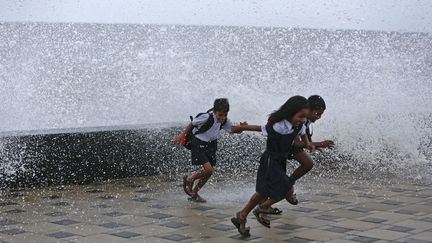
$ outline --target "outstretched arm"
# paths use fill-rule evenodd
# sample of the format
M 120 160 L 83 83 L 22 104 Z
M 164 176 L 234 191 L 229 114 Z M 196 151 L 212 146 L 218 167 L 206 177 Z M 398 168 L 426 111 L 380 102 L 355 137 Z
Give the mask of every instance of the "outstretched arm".
M 240 133 L 244 131 L 254 131 L 261 132 L 261 126 L 255 125 L 249 125 L 245 122 L 246 123 L 240 123 L 240 125 L 235 125 L 231 127 L 231 132 L 234 133 Z
M 326 141 L 316 142 L 311 143 L 314 144 L 317 149 L 326 148 L 333 149 L 335 145 L 333 141 L 331 140 L 324 140 Z
M 312 134 L 310 132 L 309 127 L 306 131 L 307 136 L 309 140 L 316 148 L 317 149 L 321 151 L 322 148 L 330 148 L 330 149 L 334 148 L 335 143 L 331 140 L 327 140 L 319 142 L 313 142 L 312 139 Z

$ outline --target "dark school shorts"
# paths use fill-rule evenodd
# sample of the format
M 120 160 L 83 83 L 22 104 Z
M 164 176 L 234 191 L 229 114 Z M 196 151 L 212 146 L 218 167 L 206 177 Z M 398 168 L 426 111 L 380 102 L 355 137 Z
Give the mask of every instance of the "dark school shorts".
M 192 165 L 202 165 L 208 162 L 214 167 L 216 164 L 216 162 L 217 140 L 216 140 L 209 142 L 205 142 L 200 140 L 196 138 L 195 137 L 192 141 L 191 154 L 192 161 Z

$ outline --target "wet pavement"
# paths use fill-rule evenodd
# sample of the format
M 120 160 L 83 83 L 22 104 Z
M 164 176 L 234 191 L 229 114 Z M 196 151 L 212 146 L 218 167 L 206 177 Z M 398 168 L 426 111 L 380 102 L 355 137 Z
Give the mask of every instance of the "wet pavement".
M 209 201 L 204 204 L 190 202 L 180 187 L 181 175 L 176 178 L 159 176 L 155 177 L 135 178 L 96 183 L 89 185 L 75 185 L 47 188 L 2 191 L 0 198 L 0 242 L 177 242 L 314 242 L 432 242 L 432 187 L 428 185 L 389 179 L 371 181 L 307 176 L 297 183 L 296 187 L 299 206 L 293 206 L 284 201 L 275 205 L 284 212 L 279 216 L 271 216 L 271 229 L 262 227 L 250 213 L 247 225 L 251 227 L 251 237 L 242 239 L 229 220 L 246 202 L 254 191 L 254 178 L 244 178 L 240 181 L 232 182 L 219 174 L 203 189 L 201 195 Z

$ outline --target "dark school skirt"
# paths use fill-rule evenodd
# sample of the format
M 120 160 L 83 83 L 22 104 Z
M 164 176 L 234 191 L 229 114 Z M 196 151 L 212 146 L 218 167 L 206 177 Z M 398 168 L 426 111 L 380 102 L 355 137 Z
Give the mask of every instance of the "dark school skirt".
M 285 198 L 290 188 L 294 185 L 295 181 L 290 177 L 286 173 L 286 158 L 279 156 L 272 155 L 266 150 L 261 157 L 259 166 L 257 174 L 256 187 L 256 192 L 260 193 L 263 196 L 272 198 L 276 200 L 281 200 Z
M 216 140 L 209 142 L 205 142 L 200 140 L 196 138 L 193 138 L 192 142 L 191 151 L 192 165 L 202 165 L 208 162 L 214 167 L 216 164 L 216 162 L 217 140 Z

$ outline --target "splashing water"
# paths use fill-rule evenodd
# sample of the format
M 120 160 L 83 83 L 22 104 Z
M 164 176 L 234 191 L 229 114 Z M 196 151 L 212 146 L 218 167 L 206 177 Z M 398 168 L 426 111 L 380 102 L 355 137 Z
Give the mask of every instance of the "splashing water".
M 205 111 L 216 97 L 229 97 L 231 104 L 230 117 L 236 121 L 246 120 L 252 123 L 264 123 L 268 114 L 279 107 L 290 96 L 299 94 L 306 96 L 318 94 L 324 97 L 328 107 L 323 117 L 315 126 L 314 140 L 329 138 L 336 140 L 337 149 L 324 159 L 344 161 L 348 167 L 366 167 L 372 170 L 384 170 L 419 179 L 431 179 L 432 109 L 430 105 L 432 101 L 432 35 L 428 33 L 411 33 L 273 28 L 181 26 L 19 23 L 0 23 L 0 101 L 0 132 L 31 130 L 159 123 L 186 124 L 189 115 Z

